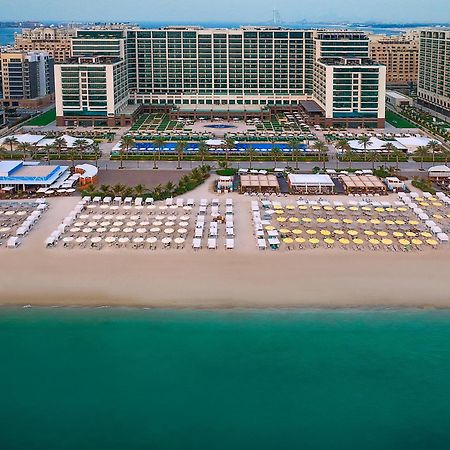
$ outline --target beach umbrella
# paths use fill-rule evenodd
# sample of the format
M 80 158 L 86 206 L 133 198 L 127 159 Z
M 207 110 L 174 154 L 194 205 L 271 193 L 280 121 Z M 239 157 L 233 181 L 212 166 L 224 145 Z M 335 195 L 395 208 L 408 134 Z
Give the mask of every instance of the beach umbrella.
M 101 233 L 103 233 L 107 231 L 108 230 L 104 227 L 100 227 L 96 229 L 96 232 Z
M 145 227 L 150 225 L 150 222 L 146 221 L 142 221 L 138 224 L 141 226 Z
M 290 230 L 285 228 L 283 228 L 279 230 L 281 234 L 290 234 Z
M 295 229 L 291 232 L 295 235 L 299 235 L 303 233 L 302 230 L 298 229 Z
M 74 223 L 74 226 L 77 227 L 81 227 L 85 225 L 85 222 L 81 221 Z
M 375 210 L 377 212 L 382 213 L 384 212 L 384 208 L 380 207 L 376 207 Z
M 295 217 L 291 217 L 290 219 L 289 217 L 289 222 L 294 223 L 298 223 L 299 221 L 299 219 Z
M 76 233 L 80 231 L 80 228 L 78 227 L 74 227 L 69 230 L 72 233 Z M 5 230 L 4 231 L 8 231 L 9 230 Z M 3 230 L 0 230 L 1 231 L 3 231 Z
M 311 244 L 316 245 L 320 243 L 320 241 L 316 238 L 310 238 L 309 241 Z
M 379 240 L 375 238 L 372 238 L 368 241 L 373 245 L 379 245 L 380 243 L 380 241 Z
M 351 229 L 352 230 L 348 230 L 347 233 L 351 236 L 356 236 L 358 235 L 358 231 Z
M 184 205 L 183 210 L 187 211 L 191 211 L 192 209 L 192 207 L 190 206 L 185 206 Z
M 443 219 L 443 216 L 440 214 L 433 214 L 432 217 L 436 219 Z
M 294 242 L 292 238 L 284 238 L 283 241 L 286 244 L 292 244 Z
M 161 215 L 156 215 L 155 218 L 156 221 L 160 221 L 164 220 L 165 216 Z
M 330 220 L 329 218 L 329 222 L 334 224 L 338 224 L 339 223 L 339 219 L 335 218 L 331 218 Z
M 340 237 L 339 242 L 344 245 L 347 245 L 351 242 L 347 239 L 345 238 L 341 238 Z
M 385 220 L 384 223 L 387 225 L 395 225 L 395 222 L 391 220 L 387 219 L 389 220 Z
M 107 227 L 112 223 L 109 221 L 102 221 L 104 222 L 100 222 L 100 226 L 103 227 Z
M 325 223 L 326 221 L 326 219 L 319 217 L 317 220 L 318 223 Z
M 172 228 L 166 228 L 165 230 L 164 228 L 164 233 L 167 234 L 173 234 L 175 230 Z
M 324 241 L 327 245 L 331 245 L 335 243 L 335 240 L 331 238 L 325 238 Z
M 432 205 L 438 207 L 440 207 L 444 205 L 440 202 L 432 202 Z
M 136 231 L 137 233 L 142 234 L 146 233 L 147 231 L 147 229 L 145 228 L 138 228 Z
M 337 229 L 339 230 L 334 230 L 333 233 L 337 235 L 343 235 L 345 234 L 343 230 L 341 230 Z
M 273 205 L 273 207 L 275 210 L 279 210 L 283 208 L 282 207 L 280 204 L 277 204 Z
M 183 215 L 178 219 L 181 221 L 188 221 L 190 218 L 190 216 L 184 215 Z M 172 217 L 176 217 L 174 216 L 169 216 Z M 175 219 L 177 218 L 173 219 L 173 220 L 177 220 Z
M 172 221 L 168 221 L 163 224 L 167 227 L 173 227 L 175 224 L 176 223 Z
M 176 231 L 180 234 L 185 234 L 187 233 L 187 229 L 183 228 L 180 228 Z
M 355 238 L 354 240 L 353 238 L 353 243 L 357 244 L 355 245 L 360 245 L 364 244 L 364 241 L 363 240 L 359 238 Z
M 355 206 L 351 206 L 350 208 L 349 206 L 349 210 L 354 211 L 358 211 L 359 209 L 359 208 Z
M 120 221 L 126 219 L 127 216 L 122 214 L 121 215 L 117 215 L 116 219 L 117 217 L 117 221 L 118 220 Z
M 411 237 L 415 237 L 417 234 L 413 232 L 409 231 L 408 230 L 405 234 L 407 235 L 405 236 Z
M 428 238 L 432 238 L 432 234 L 428 232 L 424 231 L 426 232 L 422 232 L 420 233 L 423 237 Z
M 405 221 L 398 219 L 396 221 L 395 219 L 395 224 L 400 225 L 405 225 Z
M 120 228 L 118 227 L 111 227 L 109 231 L 113 233 L 116 233 L 120 231 Z
M 360 219 L 357 219 L 357 223 L 362 224 L 366 224 L 367 222 L 367 220 L 362 218 L 358 218 Z
M 383 237 L 384 237 L 388 236 L 388 233 L 384 231 L 378 231 L 377 234 L 378 236 Z
M 103 215 L 99 214 L 97 214 L 92 217 L 94 220 L 99 220 L 103 218 Z
M 322 208 L 327 211 L 332 211 L 333 209 L 331 206 L 327 205 Z
M 66 237 L 64 237 L 63 240 L 64 243 L 69 243 L 75 240 L 74 239 L 74 238 L 70 236 Z
M 129 242 L 129 238 L 125 237 L 120 237 L 118 240 L 119 243 L 125 243 Z
M 317 211 L 321 209 L 321 207 L 317 205 L 313 205 L 312 207 L 312 211 L 313 210 Z
M 300 244 L 305 243 L 306 241 L 305 239 L 301 237 L 297 237 L 296 239 L 295 237 L 295 242 L 299 243 Z
M 178 245 L 183 244 L 185 241 L 185 239 L 180 237 L 176 238 L 175 237 L 174 242 Z
M 161 242 L 166 245 L 169 245 L 172 241 L 172 239 L 170 237 L 166 237 L 162 239 Z
M 83 233 L 89 233 L 93 231 L 93 229 L 89 227 L 83 228 Z
M 85 220 L 89 218 L 89 215 L 87 214 L 83 214 L 79 216 L 79 219 Z
M 144 241 L 145 240 L 141 237 L 137 237 L 133 239 L 133 242 L 136 243 L 143 243 Z
M 78 243 L 82 243 L 86 242 L 87 238 L 83 236 L 76 238 L 75 242 L 76 241 Z
M 309 208 L 305 205 L 300 205 L 299 208 L 299 210 L 305 211 Z
M 378 219 L 371 219 L 370 222 L 375 225 L 377 225 L 381 224 L 381 221 Z
M 371 208 L 367 206 L 363 206 L 361 209 L 364 211 L 371 211 Z
M 114 223 L 113 221 L 113 226 L 118 227 L 122 226 L 123 224 L 123 222 L 121 221 L 115 221 Z
M 132 215 L 131 217 L 130 215 L 130 220 L 135 221 L 139 220 L 140 218 L 140 216 L 138 215 Z
M 277 220 L 278 222 L 282 223 L 286 222 L 287 219 L 284 217 L 278 217 Z
M 438 242 L 436 240 L 432 239 L 427 239 L 426 241 L 429 245 L 433 246 L 437 246 Z
M 301 222 L 307 223 L 311 223 L 312 221 L 312 219 L 307 217 L 300 219 L 303 221 Z
M 336 207 L 336 211 L 345 211 L 345 207 L 341 206 L 337 206 L 339 207 Z
M 288 210 L 294 210 L 295 208 L 295 206 L 293 205 L 286 205 L 285 209 L 286 208 Z
M 105 242 L 108 243 L 112 243 L 116 241 L 116 237 L 111 236 L 107 236 L 105 239 Z
M 419 222 L 416 220 L 410 220 L 409 223 L 411 225 L 419 225 Z
M 276 210 L 275 213 L 279 215 L 284 214 L 284 211 L 280 209 Z
M 265 226 L 265 230 L 270 231 L 276 230 L 275 229 L 275 227 L 271 225 L 267 225 L 269 226 Z
M 423 244 L 423 241 L 419 239 L 415 239 L 417 238 L 411 240 L 412 244 L 419 246 Z
M 406 207 L 400 207 L 399 206 L 398 211 L 405 212 L 408 210 Z
M 98 243 L 103 239 L 99 236 L 95 236 L 93 237 L 89 240 L 93 243 Z
M 404 246 L 406 246 L 410 245 L 410 241 L 406 239 L 399 239 L 399 243 Z
M 370 230 L 365 230 L 364 233 L 365 234 L 368 236 L 373 236 L 374 234 L 374 232 Z
M 160 205 L 158 209 L 162 211 L 164 211 L 168 209 L 169 208 L 165 205 Z
M 387 207 L 386 210 L 388 212 L 395 212 L 395 208 L 389 207 Z
M 405 235 L 401 232 L 396 231 L 392 233 L 394 237 L 399 238 L 404 236 Z
M 429 203 L 427 202 L 420 202 L 419 204 L 424 207 L 430 206 L 429 205 Z
M 387 238 L 381 240 L 381 242 L 385 245 L 392 245 L 393 243 L 394 242 L 390 239 L 385 239 Z
M 157 238 L 152 236 L 152 237 L 147 238 L 146 241 L 148 243 L 153 244 L 157 242 Z
M 317 231 L 315 230 L 310 229 L 306 230 L 306 233 L 309 235 L 313 235 L 317 234 Z
M 320 233 L 324 236 L 330 236 L 331 234 L 331 232 L 327 230 L 321 230 Z
M 348 224 L 352 224 L 353 222 L 353 220 L 351 219 L 345 218 L 344 220 L 343 218 L 343 223 Z
M 156 222 L 155 220 L 152 224 L 153 226 L 160 227 L 162 224 L 162 222 L 158 220 Z
M 133 228 L 129 227 L 125 228 L 123 230 L 124 233 L 131 233 L 133 232 Z

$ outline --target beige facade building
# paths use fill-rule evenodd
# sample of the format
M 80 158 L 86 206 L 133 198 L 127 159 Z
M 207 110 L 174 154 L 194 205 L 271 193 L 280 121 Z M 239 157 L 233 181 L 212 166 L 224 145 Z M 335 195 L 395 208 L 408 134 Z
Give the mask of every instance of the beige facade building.
M 369 52 L 370 58 L 386 66 L 386 80 L 388 85 L 393 86 L 397 86 L 413 84 L 416 85 L 418 77 L 419 45 L 419 32 L 412 31 L 403 35 L 390 37 L 379 35 L 370 35 L 369 48 Z
M 70 58 L 71 54 L 71 39 L 76 33 L 74 29 L 68 28 L 58 28 L 40 27 L 33 29 L 23 29 L 21 34 L 15 34 L 15 48 L 26 52 L 33 51 L 45 51 L 57 62 L 62 62 Z

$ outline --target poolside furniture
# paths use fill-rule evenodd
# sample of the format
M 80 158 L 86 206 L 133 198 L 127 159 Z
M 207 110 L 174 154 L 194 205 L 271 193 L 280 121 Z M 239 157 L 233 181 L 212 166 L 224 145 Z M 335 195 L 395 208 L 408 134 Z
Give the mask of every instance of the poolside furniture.
M 209 238 L 208 241 L 208 249 L 217 249 L 217 240 L 214 238 Z
M 195 238 L 194 237 L 192 246 L 194 250 L 201 249 L 202 247 L 201 243 L 201 239 L 199 238 Z
M 227 250 L 230 249 L 234 249 L 234 239 L 226 239 L 226 243 L 225 246 Z
M 265 250 L 267 248 L 267 244 L 265 239 L 263 238 L 258 238 L 257 242 L 259 250 Z

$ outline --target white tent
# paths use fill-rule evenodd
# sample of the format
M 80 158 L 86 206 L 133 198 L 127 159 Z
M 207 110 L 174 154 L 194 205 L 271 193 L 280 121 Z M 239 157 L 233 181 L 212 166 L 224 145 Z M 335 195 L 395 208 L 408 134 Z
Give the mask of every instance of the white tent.
M 380 139 L 375 137 L 371 137 L 369 142 L 371 142 L 367 144 L 367 151 L 380 150 L 384 150 L 384 146 L 388 143 L 392 144 L 398 149 L 405 149 L 406 147 L 399 142 L 395 141 L 384 141 Z M 364 151 L 364 146 L 357 140 L 351 140 L 347 142 L 353 150 L 357 150 Z

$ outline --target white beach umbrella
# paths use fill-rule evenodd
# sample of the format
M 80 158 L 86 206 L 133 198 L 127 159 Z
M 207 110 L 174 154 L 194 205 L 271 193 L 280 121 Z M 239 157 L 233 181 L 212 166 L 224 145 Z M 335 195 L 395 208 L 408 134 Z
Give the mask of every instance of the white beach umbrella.
M 175 230 L 172 228 L 166 228 L 164 231 L 165 234 L 173 234 Z
M 66 236 L 68 237 L 64 237 L 63 240 L 64 243 L 69 243 L 74 241 L 74 238 L 70 236 Z
M 179 245 L 179 244 L 183 244 L 185 241 L 185 239 L 180 237 L 176 238 L 174 240 L 175 243 Z
M 120 229 L 119 227 L 114 227 L 110 228 L 109 232 L 116 233 L 117 233 L 121 230 Z
M 78 243 L 84 243 L 87 239 L 86 237 L 82 236 L 79 237 L 75 239 L 77 240 L 74 240 Z
M 83 233 L 90 233 L 94 230 L 92 228 L 88 227 L 82 229 Z
M 95 236 L 90 239 L 92 243 L 97 243 L 101 242 L 102 238 L 99 236 Z
M 113 236 L 109 236 L 105 238 L 105 242 L 108 243 L 113 243 L 115 242 L 117 238 Z
M 190 224 L 187 222 L 182 222 L 184 221 L 180 222 L 179 221 L 179 226 L 182 227 L 186 227 Z
M 122 237 L 118 239 L 118 242 L 121 243 L 125 243 L 129 242 L 129 238 L 125 237 Z
M 150 232 L 155 233 L 157 233 L 161 231 L 159 227 L 154 227 L 150 229 Z
M 133 232 L 133 228 L 129 227 L 125 228 L 124 228 L 123 232 L 126 233 L 131 233 Z
M 150 237 L 146 239 L 146 242 L 150 243 L 151 244 L 152 244 L 157 242 L 157 238 L 155 237 Z
M 144 238 L 140 237 L 137 237 L 133 239 L 133 242 L 136 243 L 142 243 L 144 242 Z
M 136 229 L 136 232 L 142 234 L 143 234 L 147 232 L 147 229 L 145 228 L 140 228 Z
M 166 237 L 162 239 L 161 242 L 166 245 L 170 244 L 172 241 L 173 240 L 169 237 Z
M 187 229 L 183 228 L 181 228 L 176 231 L 180 234 L 185 234 L 187 233 Z

